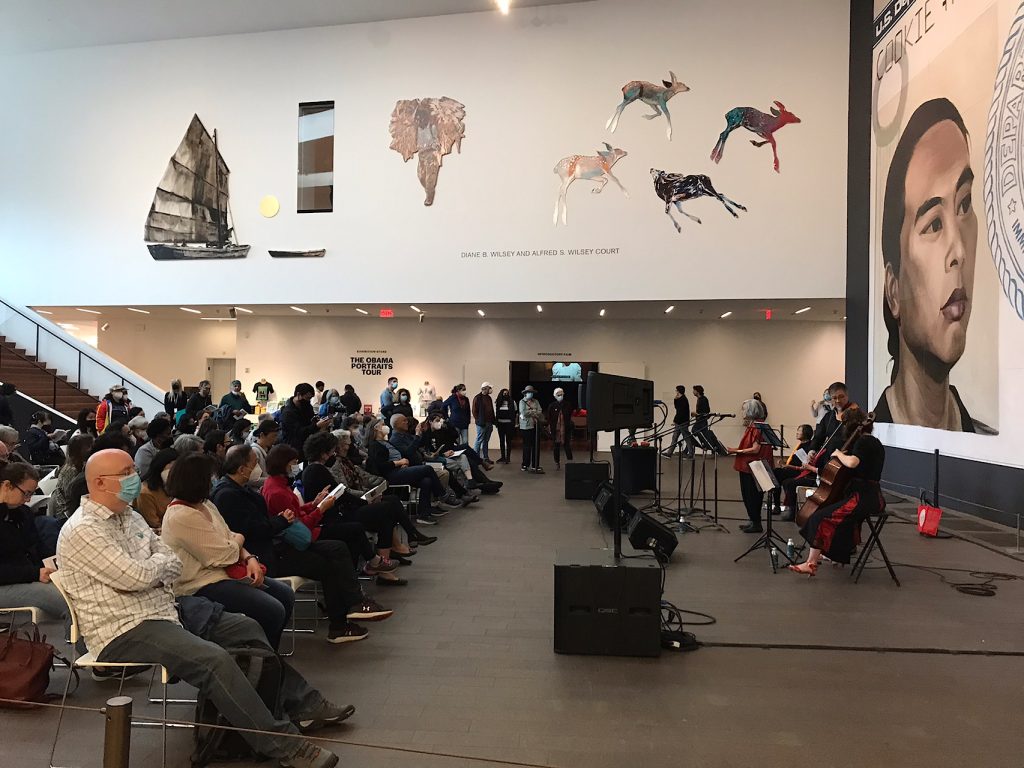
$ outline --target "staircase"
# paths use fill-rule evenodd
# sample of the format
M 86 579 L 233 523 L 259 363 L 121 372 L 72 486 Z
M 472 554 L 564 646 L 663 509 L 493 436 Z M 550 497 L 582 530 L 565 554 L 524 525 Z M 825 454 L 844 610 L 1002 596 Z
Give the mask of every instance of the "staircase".
M 84 408 L 96 408 L 99 400 L 62 375 L 40 363 L 31 355 L 0 335 L 0 382 L 14 384 L 20 392 L 44 404 L 65 415 L 72 421 L 76 421 L 78 412 Z

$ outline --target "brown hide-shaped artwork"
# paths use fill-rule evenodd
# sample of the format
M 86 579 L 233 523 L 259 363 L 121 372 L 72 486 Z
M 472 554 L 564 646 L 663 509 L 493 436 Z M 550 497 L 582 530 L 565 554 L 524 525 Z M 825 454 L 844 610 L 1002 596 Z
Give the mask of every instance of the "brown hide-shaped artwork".
M 433 204 L 438 175 L 444 156 L 450 153 L 453 147 L 461 153 L 461 142 L 465 135 L 465 105 L 448 97 L 405 100 L 398 101 L 391 115 L 390 132 L 392 139 L 390 148 L 400 153 L 405 161 L 418 156 L 417 175 L 426 193 L 424 204 L 428 206 Z

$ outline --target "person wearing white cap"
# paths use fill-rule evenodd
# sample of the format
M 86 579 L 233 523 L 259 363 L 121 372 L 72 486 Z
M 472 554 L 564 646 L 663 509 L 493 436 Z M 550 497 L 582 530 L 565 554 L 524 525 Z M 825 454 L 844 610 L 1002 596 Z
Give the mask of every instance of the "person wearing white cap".
M 128 397 L 128 389 L 122 384 L 116 384 L 111 386 L 107 395 L 101 400 L 97 409 L 96 430 L 101 435 L 108 425 L 117 419 L 125 422 L 129 420 L 128 412 L 131 407 L 131 402 Z
M 495 419 L 494 403 L 491 395 L 492 385 L 485 380 L 481 385 L 480 391 L 474 398 L 472 405 L 472 414 L 477 426 L 475 445 L 475 450 L 481 457 L 487 470 L 492 468 L 493 464 L 489 459 L 489 441 L 494 427 Z

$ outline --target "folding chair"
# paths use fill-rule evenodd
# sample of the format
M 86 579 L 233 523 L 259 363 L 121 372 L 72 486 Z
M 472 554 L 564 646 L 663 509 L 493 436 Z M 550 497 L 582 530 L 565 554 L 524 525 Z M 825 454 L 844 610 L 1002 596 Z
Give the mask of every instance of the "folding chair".
M 877 547 L 879 551 L 891 577 L 898 587 L 902 586 L 888 557 L 881 540 L 881 534 L 890 514 L 884 510 L 875 516 L 867 516 L 865 520 L 871 532 L 857 559 L 851 572 L 854 583 L 858 583 L 874 548 Z
M 126 660 L 99 662 L 91 652 L 78 657 L 77 644 L 80 636 L 77 615 L 71 599 L 61 583 L 62 578 L 59 572 L 50 575 L 52 582 L 57 588 L 67 603 L 71 620 L 70 640 L 71 646 L 71 669 L 115 668 L 133 665 L 146 665 L 145 662 Z M 167 688 L 170 676 L 166 668 L 161 665 L 154 665 L 159 667 L 164 691 L 161 722 L 145 721 L 132 721 L 132 726 L 145 727 L 160 727 L 162 732 L 162 766 L 166 768 L 167 738 Z M 59 768 L 53 763 L 68 695 L 73 674 L 70 669 L 61 700 L 61 706 L 49 761 L 50 768 Z M 122 673 L 118 694 L 120 696 L 124 683 L 124 673 Z
M 283 657 L 288 657 L 294 655 L 296 646 L 296 633 L 314 633 L 318 630 L 320 619 L 320 612 L 318 606 L 320 597 L 319 582 L 297 576 L 278 576 L 274 579 L 288 584 L 296 595 L 295 603 L 314 603 L 313 629 L 297 628 L 296 610 L 293 606 L 290 628 L 285 628 L 284 632 L 291 633 L 291 644 L 289 652 L 279 654 Z M 306 587 L 312 587 L 314 597 L 301 599 L 297 597 L 301 589 Z

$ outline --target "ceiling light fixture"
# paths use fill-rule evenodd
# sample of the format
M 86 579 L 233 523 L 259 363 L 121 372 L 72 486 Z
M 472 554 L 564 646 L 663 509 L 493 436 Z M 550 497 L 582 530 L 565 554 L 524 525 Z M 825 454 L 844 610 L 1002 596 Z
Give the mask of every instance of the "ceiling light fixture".
M 720 316 L 721 319 L 725 319 L 731 316 L 734 313 L 731 311 L 727 311 Z
M 511 0 L 496 0 L 496 3 L 500 12 L 504 15 L 508 15 L 510 10 Z
M 602 308 L 599 313 L 600 318 L 601 317 L 604 317 L 606 312 L 607 311 L 603 308 Z
M 200 320 L 207 321 L 215 321 L 219 322 L 228 321 L 236 321 L 236 318 L 232 318 L 228 317 L 229 318 L 211 317 L 201 317 Z
M 811 310 L 810 306 L 806 307 L 805 307 L 798 310 L 793 313 L 794 315 L 798 315 L 807 312 Z
M 843 321 L 846 321 L 847 320 L 847 316 L 844 315 L 842 318 Z
M 369 315 L 368 311 L 365 310 L 360 308 L 355 308 L 357 312 L 361 313 L 363 315 Z
M 669 305 L 664 311 L 665 315 L 670 313 L 674 310 L 675 306 L 673 305 Z
M 127 310 L 130 311 L 137 313 L 144 314 L 151 314 L 149 311 L 141 309 L 130 307 L 126 307 Z
M 45 315 L 52 315 L 53 313 L 49 311 L 41 310 L 35 310 L 38 314 Z
M 76 325 L 69 323 L 61 322 L 57 325 L 67 330 L 71 330 L 78 329 Z
M 199 310 L 194 309 L 186 307 L 179 307 L 180 310 L 190 313 L 195 314 L 201 314 L 201 311 Z
M 536 308 L 537 312 L 541 313 L 543 312 L 543 308 L 542 305 L 538 304 L 537 303 Z
M 237 306 L 234 306 L 236 307 L 232 307 L 237 311 L 239 311 L 248 314 L 253 314 L 253 311 L 249 309 Z
M 94 310 L 82 308 L 75 308 L 78 309 L 76 310 L 84 313 L 88 313 L 97 315 L 101 315 L 103 313 L 102 312 Z
M 410 308 L 414 311 L 418 313 L 420 313 L 423 311 L 418 308 L 418 307 L 414 305 L 410 305 Z
M 100 330 L 105 332 L 105 331 L 109 330 L 110 326 L 110 322 L 105 322 L 100 326 Z
M 307 314 L 308 312 L 306 309 L 292 305 L 290 305 L 290 308 L 295 311 L 303 314 Z
M 478 309 L 477 312 L 480 317 L 485 317 L 485 311 L 481 309 Z

